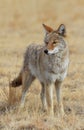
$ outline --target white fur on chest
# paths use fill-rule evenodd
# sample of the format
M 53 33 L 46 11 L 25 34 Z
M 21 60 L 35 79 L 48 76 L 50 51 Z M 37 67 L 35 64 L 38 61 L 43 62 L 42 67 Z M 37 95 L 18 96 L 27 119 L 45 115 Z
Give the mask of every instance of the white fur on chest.
M 37 78 L 42 82 L 44 82 L 44 77 L 39 68 L 39 65 L 38 67 L 35 65 L 36 66 L 29 64 L 29 67 L 31 74 Z
M 57 68 L 53 71 L 55 72 L 50 72 L 47 70 L 42 70 L 42 72 L 38 63 L 38 67 L 37 65 L 32 65 L 30 62 L 29 67 L 29 68 L 32 74 L 33 75 L 38 78 L 41 82 L 52 82 L 53 83 L 57 80 L 63 81 L 67 74 L 67 70 L 69 62 L 69 59 L 67 59 L 62 63 L 61 67 L 55 67 Z M 65 70 L 63 72 L 59 71 L 61 70 Z M 56 72 L 58 73 L 55 73 Z
M 51 82 L 55 82 L 57 78 L 58 80 L 60 78 L 60 74 L 56 74 L 47 72 L 45 74 L 45 79 Z

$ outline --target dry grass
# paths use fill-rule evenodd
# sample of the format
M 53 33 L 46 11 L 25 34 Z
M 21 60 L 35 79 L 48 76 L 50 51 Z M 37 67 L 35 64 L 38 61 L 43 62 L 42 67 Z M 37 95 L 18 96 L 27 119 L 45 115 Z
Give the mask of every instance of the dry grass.
M 2 1 L 0 0 L 0 130 L 84 130 L 84 43 L 83 45 L 84 39 L 84 4 L 84 0 L 73 0 L 75 1 L 67 0 L 63 0 L 65 1 L 59 0 L 60 1 L 52 0 L 54 1 L 46 0 L 39 1 L 37 0 L 13 0 L 4 0 Z M 21 66 L 23 58 L 23 54 L 27 46 L 33 42 L 42 43 L 43 41 L 43 30 L 41 24 L 45 23 L 55 28 L 55 27 L 64 22 L 67 27 L 68 36 L 67 39 L 69 43 L 70 53 L 70 63 L 68 75 L 64 82 L 63 91 L 63 99 L 64 107 L 66 115 L 64 118 L 59 117 L 56 110 L 56 104 L 55 107 L 55 117 L 51 118 L 45 116 L 41 109 L 40 92 L 41 87 L 37 79 L 32 85 L 27 96 L 24 110 L 18 114 L 17 107 L 9 107 L 8 103 L 9 95 L 9 81 L 15 77 L 19 73 Z M 12 100 L 12 104 L 17 101 L 17 97 L 19 97 L 21 92 L 21 88 L 11 90 L 10 96 Z M 54 100 L 55 102 L 55 95 Z

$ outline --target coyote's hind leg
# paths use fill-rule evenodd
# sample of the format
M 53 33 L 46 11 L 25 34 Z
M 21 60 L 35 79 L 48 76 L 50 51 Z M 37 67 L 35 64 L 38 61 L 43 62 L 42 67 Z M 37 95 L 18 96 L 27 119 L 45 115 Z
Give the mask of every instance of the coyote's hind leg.
M 21 107 L 24 107 L 25 97 L 28 90 L 32 82 L 34 81 L 35 77 L 30 73 L 26 71 L 24 73 L 23 71 L 22 80 L 22 92 L 21 103 Z

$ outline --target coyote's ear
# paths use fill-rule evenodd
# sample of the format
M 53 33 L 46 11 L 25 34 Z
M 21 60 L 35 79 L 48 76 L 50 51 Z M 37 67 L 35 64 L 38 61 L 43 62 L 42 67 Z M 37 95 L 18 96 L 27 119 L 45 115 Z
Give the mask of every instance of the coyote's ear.
M 65 37 L 66 35 L 66 29 L 64 24 L 61 24 L 57 30 L 58 34 Z
M 44 24 L 42 24 L 44 28 L 46 34 L 47 34 L 53 31 L 54 30 L 50 27 Z

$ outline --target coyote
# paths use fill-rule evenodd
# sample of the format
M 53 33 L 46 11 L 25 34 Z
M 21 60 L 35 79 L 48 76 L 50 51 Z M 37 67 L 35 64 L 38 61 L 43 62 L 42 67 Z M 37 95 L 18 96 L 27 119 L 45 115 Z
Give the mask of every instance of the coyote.
M 57 99 L 58 105 L 58 109 L 63 116 L 64 112 L 61 95 L 61 85 L 67 74 L 68 67 L 69 63 L 69 52 L 67 43 L 65 39 L 66 33 L 66 29 L 64 24 L 61 24 L 58 28 L 57 30 L 54 30 L 50 27 L 44 24 L 43 25 L 45 31 L 44 44 L 40 45 L 34 45 L 36 44 L 29 45 L 26 51 L 22 68 L 17 78 L 16 78 L 9 84 L 13 87 L 17 87 L 21 85 L 23 86 L 22 91 L 21 103 L 21 107 L 23 107 L 24 106 L 25 96 L 32 82 L 37 78 L 38 78 L 40 82 L 42 87 L 41 92 L 41 99 L 43 107 L 43 108 L 49 115 L 53 115 L 54 114 L 53 107 L 53 84 L 54 84 L 56 92 Z

